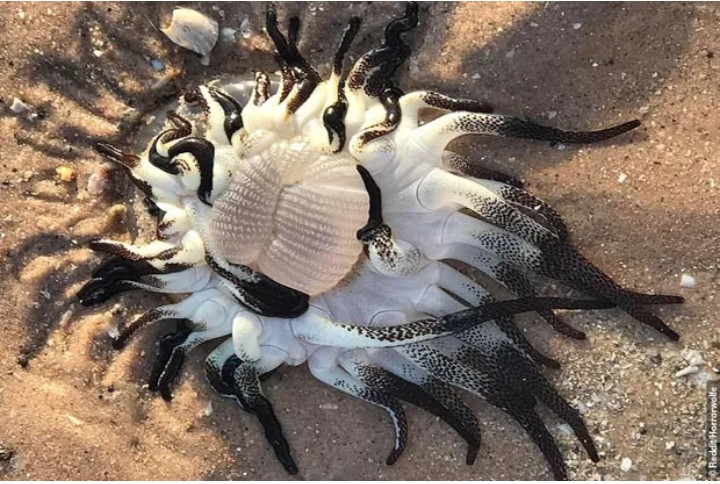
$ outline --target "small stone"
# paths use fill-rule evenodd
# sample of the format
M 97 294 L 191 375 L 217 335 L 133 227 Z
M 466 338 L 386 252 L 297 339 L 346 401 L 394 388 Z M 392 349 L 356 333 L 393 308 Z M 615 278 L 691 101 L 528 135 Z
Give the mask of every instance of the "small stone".
M 627 472 L 631 470 L 633 462 L 630 458 L 624 457 L 621 461 L 620 468 L 623 472 Z
M 476 80 L 481 78 L 481 75 L 478 73 L 476 73 L 471 76 L 471 79 Z
M 114 187 L 113 183 L 112 170 L 103 165 L 101 165 L 95 169 L 88 179 L 87 188 L 88 193 L 96 197 L 102 196 L 108 194 Z
M 674 441 L 670 441 L 665 443 L 665 447 L 666 451 L 669 451 L 674 449 L 676 444 L 675 443 Z
M 65 166 L 61 166 L 56 169 L 56 173 L 59 179 L 64 182 L 70 182 L 76 179 L 77 176 L 74 170 L 70 167 Z
M 98 58 L 102 57 L 104 54 L 104 52 L 100 50 L 96 49 L 94 50 L 93 51 L 93 55 Z
M 113 340 L 117 339 L 118 338 L 120 334 L 119 330 L 117 326 L 112 326 L 107 329 L 107 333 L 109 337 Z
M 107 212 L 107 220 L 109 225 L 118 225 L 122 224 L 127 213 L 127 209 L 124 204 L 117 204 L 110 207 Z
M 59 322 L 59 327 L 64 328 L 66 328 L 70 322 L 72 315 L 72 310 L 66 310 L 61 317 L 60 321 Z
M 209 417 L 213 414 L 213 410 L 212 401 L 208 401 L 208 402 L 203 411 L 203 416 L 205 417 Z
M 77 426 L 79 426 L 83 424 L 84 422 L 81 420 L 69 414 L 65 414 L 66 418 L 73 424 Z
M 232 28 L 226 27 L 221 29 L 221 37 L 224 42 L 233 43 L 236 41 L 237 30 Z
M 20 11 L 17 13 L 17 17 L 21 20 L 24 20 L 26 18 L 26 14 L 22 11 Z
M 550 120 L 555 118 L 557 115 L 558 114 L 557 111 L 549 111 L 547 114 L 547 118 Z
M 248 17 L 244 18 L 240 25 L 240 30 L 241 36 L 245 39 L 249 39 L 252 35 L 252 30 L 250 26 L 250 21 Z
M 694 288 L 696 284 L 696 280 L 695 279 L 692 275 L 683 273 L 681 277 L 680 286 L 684 288 Z
M 650 109 L 650 107 L 648 106 L 643 106 L 638 109 L 639 113 L 644 114 L 648 113 Z
M 165 65 L 163 61 L 159 59 L 150 59 L 150 64 L 153 69 L 157 71 L 161 71 L 165 69 Z
M 511 49 L 505 54 L 505 58 L 511 59 L 512 58 L 515 56 L 515 49 Z
M 617 178 L 618 183 L 622 184 L 627 180 L 628 176 L 628 175 L 624 173 L 620 173 L 618 176 L 618 180 Z
M 582 23 L 573 23 L 573 25 L 572 25 L 574 30 L 578 30 L 581 29 L 582 25 Z
M 336 410 L 339 408 L 336 404 L 330 403 L 323 403 L 325 404 L 320 404 L 319 407 L 320 409 L 329 410 Z
M 17 114 L 21 114 L 27 111 L 28 109 L 28 105 L 18 98 L 14 96 L 10 109 L 13 113 Z

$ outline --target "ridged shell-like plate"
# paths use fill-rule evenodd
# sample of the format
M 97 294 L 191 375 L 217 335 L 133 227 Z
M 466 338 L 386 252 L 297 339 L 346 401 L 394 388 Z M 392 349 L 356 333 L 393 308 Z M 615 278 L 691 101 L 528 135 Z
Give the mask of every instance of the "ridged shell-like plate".
M 221 256 L 231 263 L 247 265 L 258 270 L 275 281 L 311 295 L 317 295 L 335 287 L 352 269 L 362 252 L 362 246 L 355 234 L 367 221 L 369 205 L 368 195 L 353 159 L 346 156 L 317 153 L 304 143 L 281 142 L 274 145 L 256 157 L 243 160 L 233 171 L 229 188 L 215 201 L 210 221 L 210 229 L 214 247 Z

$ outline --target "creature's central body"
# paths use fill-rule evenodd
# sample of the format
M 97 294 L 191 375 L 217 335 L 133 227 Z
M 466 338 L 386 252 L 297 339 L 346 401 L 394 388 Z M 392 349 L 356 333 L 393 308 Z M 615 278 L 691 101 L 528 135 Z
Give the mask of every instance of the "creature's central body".
M 356 162 L 350 156 L 319 153 L 300 140 L 278 142 L 258 155 L 247 159 L 239 160 L 237 166 L 231 168 L 231 179 L 228 189 L 214 202 L 210 219 L 210 234 L 218 254 L 230 263 L 245 265 L 257 270 L 281 284 L 313 296 L 330 290 L 352 270 L 362 252 L 362 245 L 356 235 L 357 230 L 364 225 L 368 217 L 369 199 L 363 181 L 356 168 Z

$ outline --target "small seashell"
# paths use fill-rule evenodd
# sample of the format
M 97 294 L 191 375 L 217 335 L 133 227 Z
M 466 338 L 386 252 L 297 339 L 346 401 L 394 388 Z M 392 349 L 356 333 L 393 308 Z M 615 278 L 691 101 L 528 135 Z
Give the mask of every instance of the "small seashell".
M 172 19 L 169 26 L 161 30 L 168 38 L 176 44 L 189 50 L 196 52 L 202 56 L 201 64 L 205 65 L 209 65 L 211 51 L 214 47 L 218 39 L 219 32 L 218 23 L 214 20 L 194 10 L 185 8 L 178 8 L 173 11 Z

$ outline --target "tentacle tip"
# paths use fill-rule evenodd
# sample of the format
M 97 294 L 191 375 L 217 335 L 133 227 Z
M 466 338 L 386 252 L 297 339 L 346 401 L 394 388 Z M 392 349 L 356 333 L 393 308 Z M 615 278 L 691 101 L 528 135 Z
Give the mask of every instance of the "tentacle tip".
M 285 468 L 286 472 L 292 475 L 296 475 L 299 473 L 299 469 L 297 465 L 291 457 L 290 457 L 288 461 L 283 462 L 283 467 Z
M 544 366 L 545 366 L 552 369 L 558 370 L 561 368 L 561 364 L 556 360 L 549 358 L 545 358 L 544 363 L 543 361 Z
M 393 450 L 389 455 L 386 460 L 386 465 L 391 466 L 395 464 L 399 458 L 402 452 L 398 450 Z
M 173 398 L 173 397 L 172 393 L 169 387 L 165 385 L 161 385 L 163 386 L 159 386 L 157 390 L 158 390 L 163 400 L 167 402 L 171 402 Z
M 470 466 L 474 465 L 478 455 L 480 447 L 478 443 L 477 445 L 469 446 L 466 456 L 466 465 Z
M 103 155 L 110 155 L 117 152 L 118 150 L 117 148 L 109 143 L 102 141 L 98 141 L 93 146 L 95 150 L 99 153 Z
M 83 307 L 89 307 L 104 301 L 94 290 L 94 286 L 96 283 L 96 279 L 91 279 L 93 280 L 87 282 L 76 294 L 75 297 Z
M 419 10 L 419 6 L 417 2 L 413 1 L 407 3 L 406 10 L 406 15 L 409 17 L 417 17 L 418 12 Z M 417 21 L 417 19 L 414 20 Z
M 95 297 L 91 296 L 83 297 L 77 296 L 77 298 L 81 306 L 86 307 L 91 307 L 101 303 L 105 301 L 105 299 L 100 297 Z
M 573 339 L 582 341 L 587 339 L 587 334 L 581 331 L 577 330 L 567 334 L 567 336 Z

